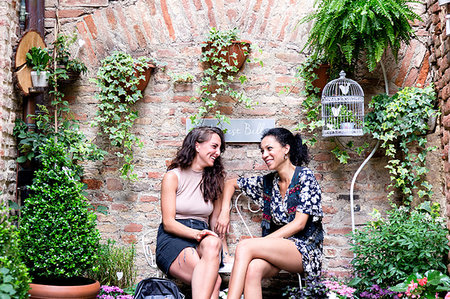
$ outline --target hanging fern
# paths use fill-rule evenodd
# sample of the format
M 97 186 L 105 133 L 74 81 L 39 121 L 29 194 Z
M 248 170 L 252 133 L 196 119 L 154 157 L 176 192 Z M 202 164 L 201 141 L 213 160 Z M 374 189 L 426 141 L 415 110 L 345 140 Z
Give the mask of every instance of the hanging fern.
M 317 10 L 303 19 L 301 23 L 314 21 L 306 46 L 314 53 L 326 56 L 331 64 L 339 63 L 344 57 L 347 64 L 351 64 L 359 59 L 361 52 L 365 52 L 369 71 L 373 71 L 385 51 L 389 47 L 396 58 L 402 42 L 408 44 L 414 34 L 410 22 L 421 18 L 407 5 L 412 1 L 400 0 L 319 0 Z

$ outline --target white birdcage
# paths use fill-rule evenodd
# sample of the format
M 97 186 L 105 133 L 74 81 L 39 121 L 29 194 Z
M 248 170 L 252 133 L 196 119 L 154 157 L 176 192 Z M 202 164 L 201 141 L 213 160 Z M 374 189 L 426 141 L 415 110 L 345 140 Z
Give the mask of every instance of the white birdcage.
M 322 109 L 322 119 L 324 123 L 322 134 L 324 137 L 335 136 L 363 136 L 364 112 L 364 93 L 361 87 L 356 81 L 345 78 L 345 71 L 340 71 L 340 78 L 333 80 L 326 84 L 323 90 L 321 99 Z

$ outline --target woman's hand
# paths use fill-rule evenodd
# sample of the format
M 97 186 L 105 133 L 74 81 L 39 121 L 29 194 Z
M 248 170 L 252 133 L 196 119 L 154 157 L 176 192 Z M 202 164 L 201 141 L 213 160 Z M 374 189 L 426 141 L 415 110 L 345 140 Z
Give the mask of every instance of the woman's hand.
M 200 231 L 195 235 L 195 239 L 199 242 L 204 238 L 209 235 L 217 237 L 219 236 L 214 232 L 210 230 L 205 229 L 201 231 Z
M 230 211 L 222 211 L 219 216 L 216 222 L 214 229 L 221 238 L 225 237 L 225 234 L 229 232 L 230 217 L 229 212 Z

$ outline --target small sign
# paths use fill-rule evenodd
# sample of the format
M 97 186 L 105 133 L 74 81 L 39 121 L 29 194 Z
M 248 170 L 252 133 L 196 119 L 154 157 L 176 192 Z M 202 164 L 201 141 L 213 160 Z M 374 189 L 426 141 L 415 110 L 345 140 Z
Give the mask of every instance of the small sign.
M 231 119 L 229 124 L 223 123 L 219 126 L 222 130 L 226 130 L 225 137 L 225 142 L 260 142 L 263 131 L 275 127 L 275 119 Z M 196 126 L 217 126 L 217 119 L 204 119 Z M 190 131 L 194 127 L 190 119 L 187 119 L 186 128 L 186 133 Z

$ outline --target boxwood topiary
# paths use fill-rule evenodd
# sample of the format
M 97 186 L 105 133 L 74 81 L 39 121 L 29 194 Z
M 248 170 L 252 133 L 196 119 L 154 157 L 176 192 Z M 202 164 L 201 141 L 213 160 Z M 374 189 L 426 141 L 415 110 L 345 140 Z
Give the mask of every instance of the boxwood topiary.
M 64 145 L 58 142 L 56 138 L 49 138 L 40 146 L 38 159 L 42 165 L 35 173 L 35 177 L 30 187 L 31 193 L 30 197 L 26 199 L 20 222 L 20 240 L 21 254 L 25 262 L 29 267 L 34 282 L 40 281 L 51 278 L 66 278 L 80 276 L 88 269 L 92 269 L 97 257 L 96 253 L 99 246 L 99 233 L 96 228 L 95 215 L 87 209 L 89 205 L 86 199 L 82 194 L 83 190 L 83 184 L 74 178 L 76 175 L 74 163 Z

